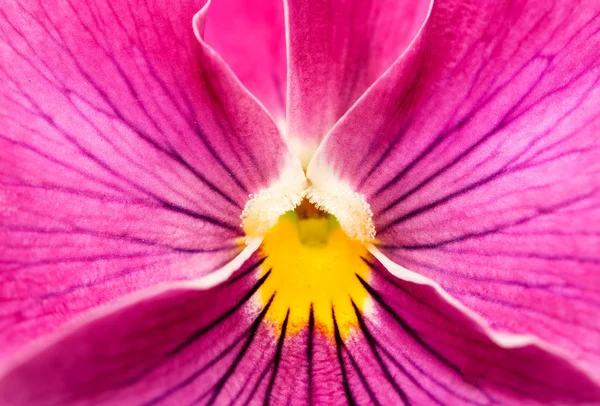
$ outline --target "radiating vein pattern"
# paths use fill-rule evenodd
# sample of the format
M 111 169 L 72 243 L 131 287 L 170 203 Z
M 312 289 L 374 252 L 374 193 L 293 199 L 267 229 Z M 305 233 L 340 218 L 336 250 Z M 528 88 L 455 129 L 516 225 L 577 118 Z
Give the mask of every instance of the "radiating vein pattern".
M 366 198 L 373 211 L 379 249 L 392 260 L 385 266 L 344 235 L 334 220 L 324 215 L 278 224 L 272 237 L 223 284 L 207 287 L 202 282 L 171 284 L 85 320 L 1 377 L 0 403 L 61 405 L 73 403 L 155 405 L 363 405 L 458 405 L 599 403 L 600 323 L 600 189 L 600 116 L 600 7 L 595 0 L 524 0 L 519 2 L 436 0 L 426 23 L 407 52 L 359 99 L 359 91 L 375 80 L 348 69 L 328 76 L 350 78 L 350 87 L 337 80 L 327 91 L 344 88 L 347 93 L 321 121 L 306 121 L 292 103 L 291 123 L 307 124 L 318 139 L 343 114 L 314 159 Z M 199 5 L 180 1 L 170 2 L 167 16 L 161 1 L 78 2 L 67 0 L 11 2 L 0 7 L 0 78 L 4 87 L 0 102 L 0 350 L 4 351 L 52 330 L 85 309 L 160 282 L 201 277 L 221 267 L 241 251 L 240 213 L 249 195 L 269 185 L 281 172 L 285 146 L 271 120 L 190 25 Z M 403 280 L 393 261 L 440 284 Z M 310 16 L 302 7 L 289 7 L 287 15 Z M 198 14 L 196 32 L 203 32 L 205 14 Z M 289 75 L 292 91 L 303 75 Z M 375 77 L 392 62 L 370 69 Z M 541 339 L 512 335 L 505 332 L 533 334 Z M 347 60 L 363 60 L 353 49 Z M 346 115 L 341 107 L 358 99 Z M 349 10 L 350 21 L 363 15 Z M 360 5 L 371 14 L 371 2 Z
M 316 325 L 313 307 L 290 307 L 275 326 L 277 291 L 264 303 L 260 290 L 273 276 L 273 270 L 261 269 L 268 261 L 255 255 L 227 283 L 209 290 L 175 289 L 141 301 L 87 325 L 38 356 L 35 362 L 17 368 L 1 388 L 0 398 L 28 403 L 65 404 L 85 399 L 96 404 L 119 402 L 143 405 L 181 404 L 185 405 L 260 404 L 285 405 L 352 404 L 459 405 L 520 404 L 524 398 L 537 402 L 557 401 L 561 402 L 588 401 L 600 396 L 590 380 L 560 357 L 534 346 L 506 350 L 493 342 L 477 323 L 450 305 L 429 286 L 414 285 L 395 278 L 376 260 L 362 259 L 372 272 L 367 281 L 359 275 L 354 276 L 373 300 L 370 312 L 361 311 L 350 294 L 347 299 L 354 312 L 357 327 L 342 336 L 336 306 L 329 308 L 333 335 Z M 48 376 L 29 391 L 19 391 L 19 378 L 32 372 Z M 289 331 L 293 313 L 304 313 L 309 321 L 300 332 Z
M 204 43 L 194 36 L 192 18 L 201 5 L 176 0 L 165 14 L 164 4 L 158 1 L 107 3 L 64 1 L 3 2 L 0 13 L 0 79 L 4 85 L 0 99 L 0 284 L 11 288 L 0 291 L 0 352 L 7 351 L 61 324 L 83 310 L 162 281 L 202 277 L 224 265 L 241 251 L 239 240 L 243 235 L 238 218 L 249 196 L 278 177 L 286 150 L 273 122 Z
M 497 330 L 535 335 L 569 353 L 589 371 L 600 378 L 600 320 L 597 316 L 600 309 L 600 162 L 600 7 L 593 1 L 556 1 L 478 2 L 448 0 L 435 3 L 428 23 L 415 41 L 413 51 L 395 65 L 338 126 L 317 158 L 328 164 L 337 176 L 365 195 L 373 211 L 378 240 L 383 253 L 402 266 L 437 281 L 456 298 L 481 315 Z

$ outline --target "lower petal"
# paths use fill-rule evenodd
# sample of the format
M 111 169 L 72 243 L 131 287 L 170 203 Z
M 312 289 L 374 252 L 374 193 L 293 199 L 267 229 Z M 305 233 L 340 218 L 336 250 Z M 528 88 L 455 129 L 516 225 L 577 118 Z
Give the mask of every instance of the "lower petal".
M 229 282 L 218 287 L 199 289 L 188 284 L 159 292 L 91 320 L 33 353 L 21 356 L 0 373 L 0 400 L 2 404 L 46 405 L 72 403 L 113 404 L 225 404 L 229 403 L 318 404 L 502 404 L 586 402 L 600 401 L 600 387 L 563 357 L 521 337 L 496 335 L 450 303 L 432 286 L 396 279 L 375 259 L 365 260 L 372 271 L 368 278 L 356 277 L 372 300 L 371 306 L 360 311 L 351 297 L 347 299 L 356 319 L 356 327 L 343 337 L 336 308 L 329 309 L 334 335 L 327 334 L 316 324 L 313 307 L 291 308 L 284 314 L 271 313 L 278 298 L 276 293 L 264 300 L 261 290 L 274 271 L 261 269 L 262 260 L 255 256 L 248 260 Z M 306 313 L 307 324 L 296 332 L 288 325 L 294 312 Z

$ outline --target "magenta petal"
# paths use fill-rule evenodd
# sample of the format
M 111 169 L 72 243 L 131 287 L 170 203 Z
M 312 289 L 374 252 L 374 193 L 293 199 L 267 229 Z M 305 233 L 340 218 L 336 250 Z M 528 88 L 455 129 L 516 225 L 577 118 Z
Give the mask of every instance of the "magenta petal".
M 403 399 L 405 404 L 528 404 L 533 401 L 549 404 L 562 404 L 574 402 L 600 402 L 600 386 L 568 360 L 531 338 L 496 334 L 442 296 L 433 286 L 406 281 L 395 277 L 378 261 L 370 263 L 373 273 L 370 281 L 361 281 L 372 297 L 374 315 L 361 317 L 360 334 L 346 345 L 350 382 L 357 382 L 353 392 L 358 404 L 373 403 L 375 398 L 382 404 L 399 404 Z M 353 367 L 352 355 L 356 360 L 356 367 Z
M 383 73 L 402 52 L 413 38 L 423 21 L 430 2 L 426 0 L 409 1 L 387 0 L 288 0 L 289 50 L 288 71 L 288 103 L 287 107 L 288 133 L 292 145 L 305 165 L 321 140 L 333 125 L 371 84 Z
M 0 405 L 125 404 L 224 404 L 235 401 L 255 403 L 271 398 L 273 404 L 307 404 L 309 389 L 329 405 L 339 401 L 342 388 L 339 369 L 335 363 L 335 347 L 311 330 L 310 346 L 315 375 L 338 380 L 325 387 L 316 379 L 309 384 L 307 357 L 308 333 L 292 336 L 286 334 L 286 320 L 281 320 L 281 332 L 265 317 L 275 297 L 262 304 L 258 290 L 270 274 L 260 277 L 260 261 L 254 256 L 226 283 L 206 290 L 187 282 L 176 283 L 169 289 L 150 294 L 123 307 L 97 315 L 88 322 L 28 355 L 23 355 L 0 371 Z M 304 311 L 308 314 L 311 309 L 293 309 Z
M 534 344 L 516 344 L 503 337 L 509 348 L 497 344 L 479 324 L 451 305 L 431 287 L 395 279 L 377 262 L 371 264 L 374 273 L 371 280 L 362 282 L 371 295 L 373 305 L 364 313 L 356 310 L 358 328 L 343 342 L 332 309 L 336 337 L 322 335 L 311 316 L 311 309 L 292 308 L 276 327 L 269 315 L 270 306 L 278 300 L 276 292 L 265 304 L 260 301 L 258 291 L 270 273 L 259 279 L 260 261 L 252 257 L 229 283 L 205 290 L 184 283 L 135 301 L 128 306 L 100 315 L 35 352 L 23 357 L 0 372 L 0 403 L 4 405 L 124 404 L 226 404 L 233 402 L 256 404 L 293 405 L 319 404 L 334 405 L 355 402 L 359 404 L 502 404 L 592 402 L 600 400 L 600 388 L 565 359 Z M 309 325 L 298 333 L 290 333 L 286 325 L 290 312 L 307 312 Z
M 59 338 L 32 355 L 25 355 L 14 370 L 7 369 L 0 383 L 0 403 L 4 405 L 21 404 L 70 404 L 81 402 L 92 404 L 135 404 L 168 402 L 172 404 L 187 404 L 208 391 L 206 400 L 222 391 L 227 397 L 231 384 L 239 383 L 240 376 L 248 375 L 261 347 L 269 349 L 270 330 L 262 321 L 265 313 L 251 300 L 263 281 L 256 278 L 259 261 L 251 257 L 230 282 L 208 289 L 195 288 L 192 282 L 174 282 L 170 288 L 147 293 L 127 306 L 104 311 L 71 332 L 62 333 Z M 230 367 L 246 353 L 237 375 L 231 375 Z M 246 350 L 253 343 L 251 354 Z
M 286 52 L 283 1 L 279 0 L 216 0 L 211 3 L 205 33 L 206 41 L 223 57 L 246 87 L 265 105 L 277 122 L 285 120 L 286 68 Z
M 0 108 L 0 352 L 4 352 L 59 325 L 81 311 L 159 281 L 200 277 L 222 266 L 241 252 L 240 214 L 249 196 L 277 179 L 286 159 L 291 157 L 271 119 L 243 87 L 212 49 L 195 37 L 192 20 L 201 5 L 194 1 L 170 2 L 167 8 L 159 1 L 104 2 L 10 1 L 0 9 L 0 78 L 2 85 Z M 197 15 L 198 28 L 203 24 L 204 14 Z
M 475 4 L 461 1 L 436 0 L 429 18 L 413 47 L 360 101 L 336 127 L 308 169 L 308 176 L 318 176 L 318 168 L 325 168 L 365 196 L 372 208 L 380 250 L 402 266 L 430 277 L 499 330 L 516 333 L 532 333 L 567 352 L 600 378 L 600 151 L 598 145 L 600 102 L 600 7 L 597 2 L 530 2 L 518 5 L 493 1 Z

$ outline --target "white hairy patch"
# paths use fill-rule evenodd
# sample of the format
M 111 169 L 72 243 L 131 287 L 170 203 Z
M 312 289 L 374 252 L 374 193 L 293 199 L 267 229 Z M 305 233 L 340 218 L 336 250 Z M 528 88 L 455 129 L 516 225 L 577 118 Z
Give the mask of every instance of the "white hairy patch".
M 309 201 L 321 210 L 330 213 L 336 217 L 341 227 L 350 238 L 364 243 L 369 242 L 374 240 L 376 233 L 375 227 L 372 219 L 373 213 L 368 203 L 363 195 L 352 190 L 350 186 L 334 175 L 333 171 L 322 164 L 318 164 L 313 161 L 310 165 L 308 171 L 308 177 L 312 184 L 308 189 L 306 195 Z
M 246 235 L 246 240 L 253 239 L 257 237 L 261 237 L 276 224 L 280 216 L 287 212 L 292 210 L 300 204 L 306 193 L 307 181 L 300 164 L 297 160 L 290 160 L 283 170 L 279 179 L 268 187 L 255 194 L 249 195 L 249 200 L 246 204 L 241 215 L 242 223 L 241 225 Z
M 348 184 L 340 180 L 327 168 L 321 167 L 317 171 L 313 164 L 309 171 L 310 180 L 313 184 L 308 187 L 308 182 L 299 162 L 297 160 L 287 164 L 279 179 L 267 188 L 255 194 L 250 195 L 241 216 L 242 221 L 241 225 L 246 235 L 246 241 L 261 237 L 276 224 L 280 216 L 287 212 L 295 209 L 305 197 L 319 209 L 336 217 L 342 229 L 351 239 L 365 243 L 374 240 L 376 233 L 372 218 L 374 214 L 364 196 L 352 190 Z

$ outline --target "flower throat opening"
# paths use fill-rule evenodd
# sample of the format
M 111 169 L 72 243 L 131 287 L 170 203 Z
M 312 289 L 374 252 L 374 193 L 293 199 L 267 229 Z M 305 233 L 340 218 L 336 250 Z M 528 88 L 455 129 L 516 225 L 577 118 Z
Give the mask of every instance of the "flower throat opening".
M 308 328 L 311 319 L 316 329 L 333 339 L 337 331 L 344 339 L 358 323 L 354 306 L 360 311 L 364 311 L 368 295 L 358 277 L 367 281 L 370 271 L 362 258 L 367 258 L 369 254 L 363 244 L 348 237 L 343 231 L 335 217 L 318 209 L 306 199 L 296 209 L 281 216 L 277 224 L 266 233 L 261 249 L 261 255 L 266 258 L 261 268 L 262 275 L 271 272 L 260 289 L 261 304 L 265 305 L 272 299 L 266 318 L 279 330 L 287 316 L 286 334 L 296 334 Z
M 332 232 L 337 228 L 339 228 L 339 224 L 334 216 L 328 214 L 320 210 L 307 200 L 305 199 L 294 211 L 289 213 L 290 218 L 295 222 L 298 229 L 298 233 L 300 241 L 303 245 L 315 247 L 326 245 Z

